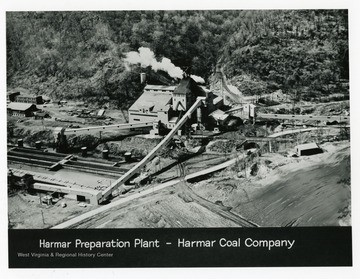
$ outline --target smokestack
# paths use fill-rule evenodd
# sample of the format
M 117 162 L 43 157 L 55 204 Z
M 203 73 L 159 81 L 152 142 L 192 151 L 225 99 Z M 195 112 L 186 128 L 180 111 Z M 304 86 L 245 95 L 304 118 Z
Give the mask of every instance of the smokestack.
M 140 73 L 140 78 L 141 84 L 144 84 L 146 81 L 146 73 Z
M 198 124 L 201 124 L 202 122 L 202 116 L 201 107 L 197 108 L 197 120 Z
M 218 64 L 216 66 L 216 73 L 221 73 L 221 66 L 222 65 Z

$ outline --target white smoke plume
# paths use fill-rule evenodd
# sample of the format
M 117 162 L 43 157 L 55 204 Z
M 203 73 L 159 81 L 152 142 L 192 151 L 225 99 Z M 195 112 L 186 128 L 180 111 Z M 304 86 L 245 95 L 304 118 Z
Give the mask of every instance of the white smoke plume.
M 201 77 L 195 75 L 191 75 L 191 77 L 195 82 L 200 83 L 205 83 L 204 79 Z
M 134 51 L 128 52 L 126 55 L 125 61 L 129 64 L 139 64 L 143 67 L 151 66 L 154 71 L 162 70 L 168 73 L 172 78 L 181 79 L 183 75 L 183 70 L 172 63 L 171 60 L 165 57 L 161 59 L 161 62 L 156 60 L 154 52 L 149 49 L 150 48 L 140 47 L 138 52 Z M 190 76 L 198 83 L 205 83 L 204 79 L 200 77 L 195 75 Z

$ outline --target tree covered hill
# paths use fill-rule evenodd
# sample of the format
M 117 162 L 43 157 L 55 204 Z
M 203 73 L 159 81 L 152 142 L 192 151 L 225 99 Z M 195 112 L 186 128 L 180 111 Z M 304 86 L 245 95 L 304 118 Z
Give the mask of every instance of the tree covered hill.
M 35 93 L 48 95 L 56 99 L 61 98 L 91 100 L 101 103 L 110 101 L 119 107 L 126 108 L 140 95 L 143 86 L 139 82 L 139 72 L 146 71 L 152 83 L 169 83 L 174 82 L 165 71 L 154 72 L 150 67 L 143 69 L 138 65 L 128 65 L 124 60 L 128 52 L 144 47 L 151 49 L 159 60 L 164 57 L 169 58 L 175 65 L 184 68 L 191 67 L 191 72 L 209 81 L 217 63 L 221 63 L 227 76 L 245 94 L 260 94 L 282 89 L 286 92 L 298 94 L 329 94 L 343 89 L 340 85 L 342 80 L 348 79 L 348 22 L 346 10 L 249 10 L 243 11 L 228 10 L 224 11 L 115 11 L 81 12 L 8 12 L 6 17 L 7 23 L 7 83 L 9 88 L 24 87 Z

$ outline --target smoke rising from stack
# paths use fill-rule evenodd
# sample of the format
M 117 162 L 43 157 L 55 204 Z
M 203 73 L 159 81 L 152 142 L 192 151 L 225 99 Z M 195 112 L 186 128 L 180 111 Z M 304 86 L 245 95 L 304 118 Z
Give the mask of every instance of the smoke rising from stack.
M 150 66 L 155 71 L 162 70 L 168 73 L 172 78 L 181 79 L 183 76 L 183 70 L 179 67 L 175 66 L 169 58 L 163 57 L 160 62 L 156 60 L 154 52 L 149 49 L 150 48 L 140 47 L 138 52 L 134 51 L 128 52 L 126 55 L 125 62 L 129 64 L 140 64 L 144 68 Z M 200 77 L 195 75 L 191 75 L 191 78 L 195 81 L 199 83 L 205 83 L 204 79 Z

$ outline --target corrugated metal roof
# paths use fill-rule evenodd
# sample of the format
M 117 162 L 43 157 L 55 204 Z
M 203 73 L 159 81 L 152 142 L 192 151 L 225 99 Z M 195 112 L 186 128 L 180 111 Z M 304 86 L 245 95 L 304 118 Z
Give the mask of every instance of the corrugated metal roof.
M 219 120 L 223 121 L 224 120 L 228 117 L 230 116 L 221 110 L 219 109 L 218 109 L 216 110 L 209 115 L 215 119 L 215 120 Z
M 144 89 L 147 90 L 164 90 L 173 92 L 176 87 L 176 86 L 159 85 L 146 85 Z
M 28 103 L 12 102 L 8 104 L 7 105 L 7 109 L 15 110 L 24 111 L 32 107 L 33 105 L 36 110 L 37 108 L 34 104 Z
M 171 93 L 162 92 L 146 91 L 136 100 L 136 101 L 129 109 L 129 110 L 134 111 L 138 111 L 142 109 L 150 109 L 150 111 L 155 112 L 162 111 L 166 111 L 169 109 L 172 97 Z
M 313 149 L 319 148 L 319 146 L 315 143 L 307 143 L 305 144 L 297 145 L 296 148 L 300 150 L 304 150 Z

